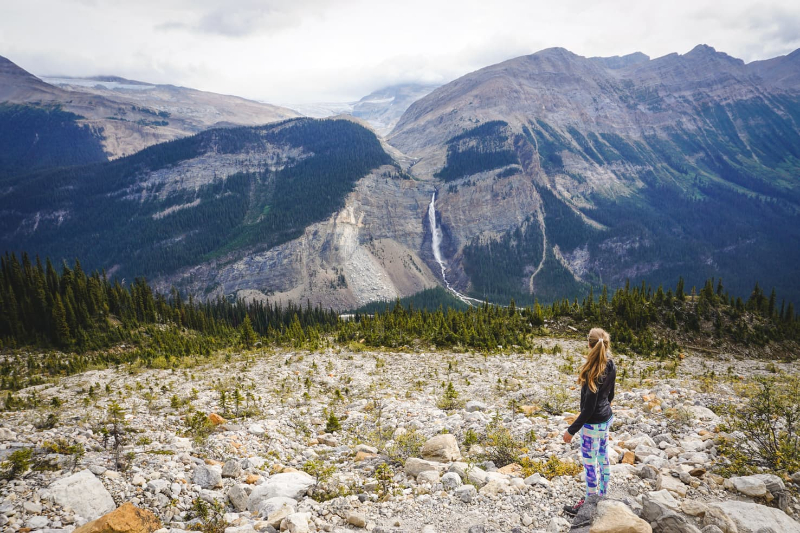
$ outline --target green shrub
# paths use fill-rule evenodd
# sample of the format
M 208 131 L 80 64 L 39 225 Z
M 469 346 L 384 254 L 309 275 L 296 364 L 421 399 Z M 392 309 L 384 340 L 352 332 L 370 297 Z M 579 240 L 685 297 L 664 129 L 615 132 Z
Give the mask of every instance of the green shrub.
M 426 440 L 423 435 L 414 430 L 412 430 L 396 437 L 393 443 L 386 449 L 388 457 L 398 463 L 402 464 L 410 457 L 418 456 L 422 447 Z
M 574 476 L 579 474 L 582 470 L 582 466 L 576 463 L 569 461 L 564 461 L 552 454 L 546 461 L 530 459 L 526 457 L 521 460 L 520 464 L 523 469 L 523 476 L 526 477 L 538 473 L 548 480 L 558 476 Z
M 757 467 L 765 468 L 778 472 L 787 472 L 792 473 L 800 469 L 800 377 L 791 375 L 782 375 L 775 377 L 756 377 L 755 388 L 744 407 L 737 409 L 730 407 L 725 417 L 727 427 L 723 428 L 733 435 L 732 439 L 722 445 L 722 450 L 731 463 L 728 467 L 744 471 Z
M 14 479 L 21 476 L 23 474 L 31 467 L 33 454 L 33 449 L 29 448 L 23 448 L 13 452 L 9 455 L 7 460 L 2 463 L 3 473 L 2 475 L 4 479 Z

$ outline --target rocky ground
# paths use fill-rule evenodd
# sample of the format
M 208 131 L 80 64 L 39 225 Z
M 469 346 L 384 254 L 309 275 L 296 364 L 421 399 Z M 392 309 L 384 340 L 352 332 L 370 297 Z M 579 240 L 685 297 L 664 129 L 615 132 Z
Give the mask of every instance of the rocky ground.
M 579 400 L 574 378 L 583 345 L 573 340 L 543 339 L 535 353 L 372 352 L 331 348 L 318 352 L 261 352 L 221 357 L 212 364 L 172 370 L 152 370 L 130 367 L 90 371 L 16 393 L 27 408 L 0 414 L 0 455 L 8 459 L 12 452 L 32 447 L 36 467 L 0 484 L 0 526 L 5 531 L 71 531 L 127 503 L 152 512 L 167 532 L 204 527 L 230 533 L 284 529 L 291 532 L 365 530 L 376 532 L 583 531 L 602 531 L 727 532 L 800 532 L 799 480 L 768 475 L 727 478 L 718 475 L 719 418 L 709 407 L 742 400 L 736 390 L 755 375 L 779 370 L 797 374 L 800 365 L 753 361 L 689 353 L 678 366 L 616 358 L 625 375 L 618 380 L 611 448 L 612 469 L 610 498 L 589 504 L 573 522 L 561 508 L 583 496 L 583 482 L 574 463 L 579 461 L 577 440 L 565 445 L 560 438 Z M 496 467 L 490 460 L 510 448 L 535 462 Z M 531 474 L 531 464 L 551 458 L 550 466 L 567 475 Z M 507 428 L 513 445 L 501 440 Z

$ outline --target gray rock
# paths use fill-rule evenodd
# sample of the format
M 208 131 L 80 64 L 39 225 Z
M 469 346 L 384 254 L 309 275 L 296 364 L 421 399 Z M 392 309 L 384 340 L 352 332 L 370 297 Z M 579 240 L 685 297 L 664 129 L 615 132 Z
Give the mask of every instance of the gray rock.
M 23 508 L 26 512 L 34 514 L 40 514 L 42 511 L 42 505 L 38 503 L 32 502 L 23 502 Z
M 221 474 L 223 478 L 234 478 L 239 477 L 242 473 L 242 469 L 241 465 L 239 461 L 235 459 L 229 459 L 223 466 Z
M 16 440 L 17 436 L 14 432 L 7 428 L 0 428 L 0 441 L 12 441 Z
M 780 477 L 776 475 L 772 474 L 758 474 L 751 476 L 763 481 L 768 491 L 774 495 L 784 490 L 785 490 L 785 485 Z
M 450 491 L 454 490 L 462 485 L 462 481 L 460 476 L 454 472 L 449 472 L 442 475 L 441 482 L 445 490 Z
M 723 513 L 735 523 L 739 533 L 755 533 L 764 528 L 771 528 L 782 533 L 800 533 L 800 524 L 778 509 L 773 508 L 753 503 L 737 501 L 728 501 L 709 505 L 709 511 L 716 509 Z
M 457 488 L 454 492 L 455 496 L 459 498 L 462 502 L 466 503 L 470 503 L 477 494 L 477 489 L 472 485 L 463 485 Z
M 800 485 L 800 471 L 798 471 L 791 475 L 791 478 L 792 482 L 798 485 Z
M 427 483 L 433 485 L 439 482 L 439 475 L 438 471 L 432 470 L 428 470 L 430 471 L 425 471 L 420 473 L 417 477 L 417 483 Z
M 471 466 L 466 463 L 458 462 L 454 462 L 450 467 L 448 471 L 457 473 L 465 482 L 468 482 L 473 484 L 480 488 L 484 486 L 489 481 L 487 472 L 480 468 L 475 466 Z
M 309 488 L 315 484 L 314 478 L 304 472 L 290 472 L 277 474 L 271 477 L 264 483 L 253 490 L 248 500 L 247 508 L 252 512 L 257 511 L 263 502 L 271 498 L 279 497 L 290 498 L 295 500 L 299 500 L 305 495 Z
M 643 507 L 640 517 L 649 522 L 652 528 L 655 533 L 700 533 L 700 530 L 695 526 L 689 523 L 686 518 L 676 512 L 678 508 L 678 503 L 666 489 L 661 491 L 648 493 L 644 494 L 642 500 Z
M 201 465 L 197 465 L 194 470 L 192 479 L 193 483 L 203 488 L 214 488 L 222 486 L 222 477 L 219 469 L 203 464 Z
M 98 478 L 88 470 L 83 470 L 54 482 L 47 488 L 46 495 L 61 507 L 69 507 L 78 515 L 89 520 L 93 520 L 115 509 L 116 505 L 111 495 Z
M 701 533 L 725 533 L 724 531 L 717 526 L 712 524 L 713 525 L 708 525 L 704 527 L 701 531 Z
M 247 510 L 247 505 L 249 496 L 243 485 L 237 484 L 232 487 L 227 493 L 227 497 L 236 511 L 241 512 Z

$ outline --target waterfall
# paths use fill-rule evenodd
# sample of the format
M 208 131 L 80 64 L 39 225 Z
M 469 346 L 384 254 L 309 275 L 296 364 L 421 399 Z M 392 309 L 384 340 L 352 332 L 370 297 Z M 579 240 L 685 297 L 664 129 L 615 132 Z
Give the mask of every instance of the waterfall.
M 434 191 L 432 197 L 428 210 L 429 225 L 431 230 L 432 250 L 435 260 L 440 266 L 442 278 L 447 289 L 463 302 L 472 305 L 469 300 L 473 299 L 463 295 L 457 291 L 451 286 L 446 277 L 446 267 L 440 249 L 442 234 L 441 229 L 437 226 L 436 219 L 435 201 L 436 197 L 436 191 Z

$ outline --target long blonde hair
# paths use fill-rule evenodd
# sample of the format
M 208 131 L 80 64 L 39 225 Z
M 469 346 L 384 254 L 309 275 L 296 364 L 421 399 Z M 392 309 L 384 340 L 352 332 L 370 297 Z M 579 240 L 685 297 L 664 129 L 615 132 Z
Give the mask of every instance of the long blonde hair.
M 588 337 L 589 345 L 589 352 L 586 360 L 579 370 L 578 385 L 587 384 L 588 388 L 595 394 L 598 388 L 598 381 L 605 373 L 608 358 L 607 354 L 610 348 L 610 337 L 608 333 L 601 328 L 592 328 L 589 333 Z

